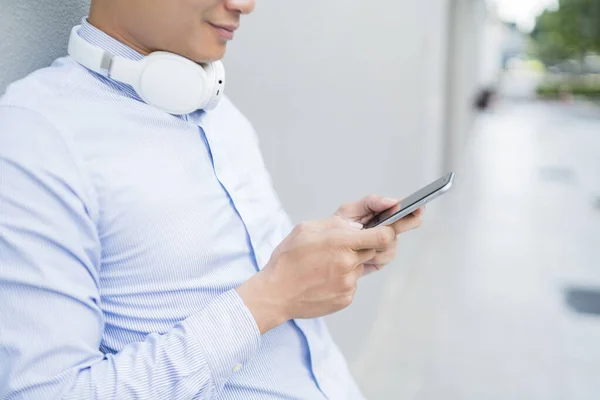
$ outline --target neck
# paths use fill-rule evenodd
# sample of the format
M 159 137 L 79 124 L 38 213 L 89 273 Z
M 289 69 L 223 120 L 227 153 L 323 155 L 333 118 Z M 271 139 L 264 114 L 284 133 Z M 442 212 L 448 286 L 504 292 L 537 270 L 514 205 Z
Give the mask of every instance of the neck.
M 110 12 L 107 8 L 111 5 L 105 5 L 105 3 L 92 2 L 88 18 L 87 17 L 88 23 L 127 46 L 141 54 L 146 55 L 150 54 L 151 50 L 148 49 L 128 34 L 127 30 L 123 28 L 118 18 L 116 17 L 114 12 Z

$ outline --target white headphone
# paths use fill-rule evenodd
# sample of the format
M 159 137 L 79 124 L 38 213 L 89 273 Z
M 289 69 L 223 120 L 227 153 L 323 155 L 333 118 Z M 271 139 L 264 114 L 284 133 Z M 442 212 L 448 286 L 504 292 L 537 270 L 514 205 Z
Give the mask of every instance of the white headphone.
M 178 115 L 188 114 L 200 109 L 209 110 L 214 109 L 218 104 L 223 94 L 225 83 L 225 72 L 223 64 L 219 61 L 201 65 L 181 56 L 166 52 L 155 52 L 138 61 L 131 60 L 120 56 L 114 55 L 90 43 L 81 37 L 78 33 L 80 26 L 76 26 L 72 29 L 68 49 L 69 55 L 80 64 L 89 69 L 112 79 L 132 86 L 142 100 L 171 114 Z

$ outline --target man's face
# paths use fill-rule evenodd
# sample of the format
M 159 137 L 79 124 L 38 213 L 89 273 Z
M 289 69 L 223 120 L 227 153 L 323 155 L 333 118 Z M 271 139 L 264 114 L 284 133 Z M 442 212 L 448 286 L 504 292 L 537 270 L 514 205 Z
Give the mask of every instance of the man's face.
M 252 13 L 256 0 L 93 0 L 91 18 L 95 7 L 104 20 L 110 19 L 108 24 L 119 33 L 118 39 L 125 39 L 133 48 L 144 53 L 156 51 L 166 51 L 178 54 L 197 62 L 206 62 L 221 59 L 225 53 L 227 42 L 232 39 L 239 24 L 241 15 Z

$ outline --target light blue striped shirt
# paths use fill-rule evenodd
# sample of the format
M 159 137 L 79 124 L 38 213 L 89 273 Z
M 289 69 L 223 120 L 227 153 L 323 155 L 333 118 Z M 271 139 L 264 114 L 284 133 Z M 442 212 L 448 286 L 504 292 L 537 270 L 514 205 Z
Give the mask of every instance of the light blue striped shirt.
M 143 103 L 131 88 L 89 71 L 67 57 L 11 85 L 0 101 L 0 399 L 362 399 L 344 360 L 321 319 L 289 321 L 261 336 L 254 320 L 234 289 L 258 272 L 268 261 L 272 252 L 292 228 L 273 189 L 252 126 L 226 97 L 216 110 L 175 117 Z M 141 55 L 84 22 L 80 35 L 114 54 L 138 60 Z

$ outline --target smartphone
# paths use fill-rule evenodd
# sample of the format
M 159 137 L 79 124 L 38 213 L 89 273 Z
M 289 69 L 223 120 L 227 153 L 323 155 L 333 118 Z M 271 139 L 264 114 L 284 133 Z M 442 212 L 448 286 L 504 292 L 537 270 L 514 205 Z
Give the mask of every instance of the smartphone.
M 390 225 L 414 212 L 427 203 L 448 191 L 452 186 L 455 174 L 452 172 L 426 186 L 403 200 L 397 205 L 389 209 L 378 214 L 369 221 L 364 227 L 366 229 L 382 226 Z

